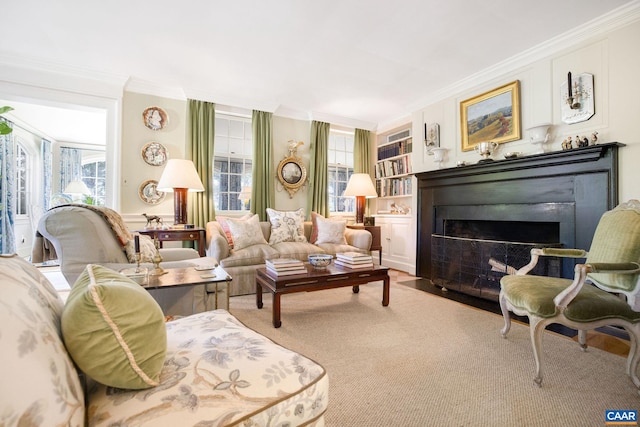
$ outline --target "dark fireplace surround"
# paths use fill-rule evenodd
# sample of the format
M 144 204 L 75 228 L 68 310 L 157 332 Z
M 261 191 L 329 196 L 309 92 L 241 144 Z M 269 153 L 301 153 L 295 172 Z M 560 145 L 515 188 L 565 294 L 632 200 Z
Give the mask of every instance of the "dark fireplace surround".
M 589 249 L 594 232 L 601 215 L 618 204 L 617 183 L 618 150 L 625 144 L 608 143 L 564 151 L 547 153 L 432 171 L 416 174 L 418 182 L 417 275 L 424 278 L 432 278 L 433 235 L 504 240 L 518 242 L 559 243 L 562 247 Z M 561 277 L 573 278 L 574 261 L 564 259 L 562 263 Z

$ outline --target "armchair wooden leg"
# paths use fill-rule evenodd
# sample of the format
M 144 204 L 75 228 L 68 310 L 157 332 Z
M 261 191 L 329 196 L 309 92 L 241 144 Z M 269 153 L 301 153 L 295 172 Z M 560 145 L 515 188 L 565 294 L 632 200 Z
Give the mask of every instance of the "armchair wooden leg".
M 541 386 L 543 377 L 542 372 L 542 340 L 545 328 L 547 323 L 543 321 L 545 319 L 534 316 L 529 316 L 530 332 L 536 367 L 536 376 L 534 377 L 534 381 L 540 388 Z
M 629 333 L 630 339 L 630 347 L 629 354 L 627 360 L 627 373 L 630 377 L 636 387 L 640 389 L 640 379 L 638 376 L 638 368 L 640 361 L 640 353 L 638 347 L 638 341 L 640 338 L 640 324 L 635 324 L 630 328 L 626 328 Z
M 503 293 L 500 291 L 499 300 L 500 306 L 503 316 L 505 324 L 501 331 L 502 337 L 505 338 L 510 329 L 511 323 L 510 313 L 508 307 L 506 299 Z
M 586 351 L 588 346 L 587 343 L 587 331 L 585 330 L 578 330 L 578 341 L 582 350 L 582 351 Z

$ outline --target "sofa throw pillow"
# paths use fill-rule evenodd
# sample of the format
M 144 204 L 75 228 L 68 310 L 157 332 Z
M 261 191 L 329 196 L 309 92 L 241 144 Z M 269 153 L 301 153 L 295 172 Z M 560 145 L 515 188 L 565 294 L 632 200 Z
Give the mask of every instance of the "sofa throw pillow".
M 234 249 L 234 244 L 231 232 L 228 225 L 228 221 L 227 220 L 231 217 L 216 215 L 215 219 L 219 224 L 223 230 L 226 236 L 230 249 Z M 245 220 L 253 216 L 249 213 L 237 219 Z
M 268 207 L 266 210 L 271 224 L 271 232 L 269 240 L 269 244 L 274 244 L 282 242 L 306 242 L 307 240 L 304 234 L 304 222 L 305 216 L 303 207 L 295 211 L 277 211 Z
M 245 220 L 240 219 L 228 218 L 227 222 L 234 242 L 234 250 L 238 250 L 257 244 L 268 244 L 263 235 L 258 215 L 256 214 Z
M 153 258 L 156 254 L 156 250 L 155 245 L 153 241 L 149 236 L 140 234 L 139 236 L 140 248 L 141 262 L 153 262 Z M 125 251 L 127 258 L 130 263 L 136 263 L 135 250 L 134 237 L 125 243 Z
M 319 218 L 323 220 L 334 221 L 344 221 L 344 220 L 340 218 L 334 219 L 330 218 L 326 218 L 323 216 L 315 212 L 312 212 L 311 215 L 312 228 L 310 236 L 309 242 L 313 244 L 316 243 L 318 236 L 318 232 L 317 219 Z
M 128 278 L 106 267 L 89 264 L 74 284 L 69 294 L 62 316 L 61 323 L 63 338 L 69 354 L 81 370 L 97 381 L 109 386 L 126 389 L 142 389 L 157 386 L 166 355 L 167 341 L 164 316 L 160 307 L 150 294 L 143 288 Z
M 347 244 L 345 237 L 346 221 L 342 220 L 334 220 L 326 219 L 319 215 L 316 217 L 317 233 L 316 244 L 328 243 L 337 244 Z

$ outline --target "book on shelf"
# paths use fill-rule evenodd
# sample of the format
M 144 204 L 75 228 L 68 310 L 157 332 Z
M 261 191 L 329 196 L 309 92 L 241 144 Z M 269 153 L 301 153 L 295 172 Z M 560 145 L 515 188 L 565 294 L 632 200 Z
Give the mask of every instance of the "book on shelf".
M 339 266 L 351 269 L 370 269 L 374 267 L 374 265 L 372 261 L 364 263 L 352 263 L 344 261 L 337 259 L 334 263 Z
M 271 268 L 268 265 L 266 268 L 267 273 L 268 273 L 274 276 L 296 275 L 301 274 L 306 274 L 307 272 L 306 268 L 302 267 L 303 268 L 298 268 L 286 270 L 278 270 Z

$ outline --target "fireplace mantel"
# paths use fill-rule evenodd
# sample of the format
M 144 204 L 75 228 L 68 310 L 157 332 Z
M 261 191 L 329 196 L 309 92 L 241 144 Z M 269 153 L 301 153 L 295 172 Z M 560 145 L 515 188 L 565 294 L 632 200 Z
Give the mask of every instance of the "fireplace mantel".
M 625 145 L 613 142 L 568 150 L 539 154 L 511 159 L 483 162 L 471 165 L 431 171 L 416 174 L 418 182 L 417 275 L 426 278 L 431 277 L 431 235 L 443 233 L 443 219 L 546 222 L 551 221 L 560 223 L 560 242 L 564 247 L 589 248 L 594 232 L 601 215 L 618 204 L 618 149 Z M 570 277 L 573 271 L 572 263 L 564 262 L 563 276 Z

